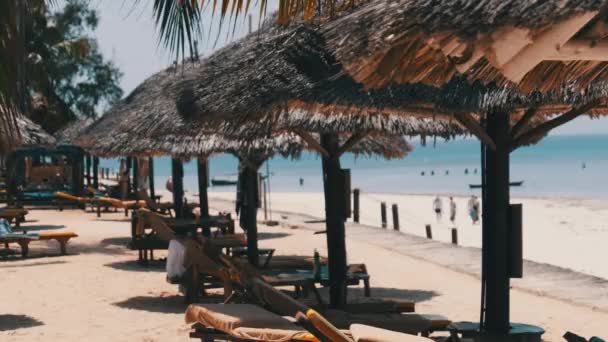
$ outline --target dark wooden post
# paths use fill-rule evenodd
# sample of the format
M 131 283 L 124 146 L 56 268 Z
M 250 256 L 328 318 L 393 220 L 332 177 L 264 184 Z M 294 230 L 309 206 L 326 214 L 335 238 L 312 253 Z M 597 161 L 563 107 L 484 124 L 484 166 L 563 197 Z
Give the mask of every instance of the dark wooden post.
M 99 157 L 95 157 L 97 156 L 93 157 L 93 187 L 97 190 L 99 187 Z
M 240 219 L 241 227 L 246 231 L 247 237 L 247 254 L 249 263 L 256 266 L 259 265 L 258 230 L 257 229 L 257 212 L 259 205 L 259 200 L 258 171 L 257 166 L 262 164 L 258 164 L 251 160 L 245 160 L 241 157 L 239 168 L 239 186 L 240 194 L 238 195 L 240 203 Z
M 360 222 L 360 204 L 359 200 L 360 194 L 360 189 L 357 188 L 353 190 L 353 220 L 356 224 Z
M 126 161 L 126 171 L 125 169 L 126 177 L 126 194 L 122 195 L 126 198 L 125 199 L 129 198 L 131 186 L 131 174 L 132 162 L 132 158 L 127 156 Z M 120 176 L 119 179 L 120 181 Z
M 330 296 L 330 306 L 335 307 L 346 304 L 346 274 L 347 268 L 345 238 L 345 222 L 344 213 L 340 210 L 342 206 L 339 202 L 344 200 L 344 195 L 341 191 L 341 169 L 339 157 L 339 140 L 337 134 L 331 133 L 321 135 L 321 145 L 330 154 L 322 158 L 325 202 L 327 240 Z
M 452 228 L 451 231 L 451 238 L 452 244 L 457 245 L 458 245 L 458 232 L 457 228 Z
M 208 159 L 205 157 L 199 157 L 197 163 L 197 167 L 199 199 L 199 204 L 201 219 L 208 219 L 209 217 L 208 190 Z M 206 223 L 203 228 L 203 235 L 208 237 L 211 236 L 210 226 Z
M 432 229 L 431 225 L 427 224 L 425 227 L 426 231 L 426 235 L 427 239 L 433 239 L 432 230 Z
M 133 165 L 132 176 L 133 182 L 132 180 L 133 188 L 133 193 L 135 193 L 137 199 L 137 192 L 139 189 L 139 159 L 135 156 L 132 160 Z
M 184 203 L 183 174 L 184 174 L 182 161 L 178 159 L 172 159 L 172 171 L 173 193 L 173 198 L 175 214 L 176 218 L 183 218 L 184 212 Z
M 395 231 L 399 231 L 400 230 L 399 219 L 398 207 L 397 204 L 393 204 L 392 207 L 393 226 L 393 227 Z
M 199 194 L 199 198 L 201 217 L 208 218 L 209 216 L 209 209 L 207 189 L 208 187 L 208 162 L 207 158 L 203 157 L 199 157 L 197 166 L 198 176 Z
M 85 173 L 86 187 L 91 186 L 91 155 L 87 153 L 85 156 Z
M 387 228 L 387 213 L 386 204 L 385 202 L 381 202 L 381 224 L 382 228 Z
M 154 170 L 154 159 L 153 157 L 149 157 L 148 162 L 148 172 L 149 190 L 151 199 L 154 201 L 156 200 L 155 198 L 156 196 L 155 191 Z
M 508 246 L 509 236 L 508 224 L 509 220 L 509 117 L 507 113 L 489 113 L 487 120 L 487 133 L 493 140 L 496 146 L 496 151 L 485 146 L 485 198 L 483 202 L 484 210 L 483 224 L 482 228 L 484 237 L 483 256 L 486 260 L 485 279 L 485 321 L 482 329 L 489 337 L 504 336 L 510 329 L 509 307 L 510 297 L 509 288 L 510 284 L 508 263 L 509 255 Z

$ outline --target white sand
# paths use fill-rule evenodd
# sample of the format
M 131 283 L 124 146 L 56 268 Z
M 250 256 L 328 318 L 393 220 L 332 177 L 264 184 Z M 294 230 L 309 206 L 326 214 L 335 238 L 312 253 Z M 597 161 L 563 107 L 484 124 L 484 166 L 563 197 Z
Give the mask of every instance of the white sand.
M 26 224 L 32 226 L 66 224 L 66 229 L 76 231 L 80 236 L 67 248 L 72 255 L 56 257 L 57 249 L 53 242 L 31 244 L 31 259 L 0 260 L 2 278 L 0 296 L 0 341 L 189 341 L 188 334 L 189 327 L 183 323 L 184 304 L 175 287 L 166 283 L 162 268 L 143 269 L 135 265 L 136 253 L 123 248 L 130 233 L 130 226 L 121 213 L 105 215 L 100 219 L 77 210 L 63 211 L 35 211 L 27 218 L 38 221 Z M 416 311 L 427 313 L 441 313 L 454 320 L 474 320 L 478 319 L 479 282 L 476 278 L 449 270 L 443 267 L 376 246 L 373 242 L 349 238 L 347 242 L 351 262 L 365 262 L 371 274 L 374 294 L 421 301 Z M 556 341 L 567 329 L 586 335 L 608 335 L 608 314 L 584 307 L 515 290 L 513 294 L 512 307 L 513 320 L 540 325 L 547 329 L 546 341 Z M 272 238 L 263 240 L 260 245 L 277 248 L 277 254 L 285 253 L 310 255 L 315 247 L 324 253 L 325 235 L 314 235 L 300 223 L 300 229 L 260 227 L 261 233 L 281 233 Z M 407 197 L 402 204 L 402 225 L 412 232 L 415 226 L 422 232 L 424 220 L 430 210 L 430 199 L 423 197 Z M 300 197 L 276 194 L 273 198 L 275 206 L 301 212 L 322 213 L 323 203 L 320 195 L 307 195 Z M 364 213 L 365 220 L 374 220 L 375 214 L 371 210 Z M 223 209 L 232 207 L 226 203 L 213 206 Z M 362 203 L 363 208 L 372 207 L 372 201 Z M 416 204 L 409 211 L 405 209 L 407 203 Z M 415 222 L 413 212 L 418 212 L 420 217 Z M 570 253 L 572 259 L 578 258 L 578 253 Z M 461 241 L 468 241 L 464 234 Z
M 608 201 L 564 199 L 513 199 L 512 203 L 523 203 L 524 259 L 555 265 L 588 274 L 608 279 L 608 268 L 605 263 L 608 258 Z M 437 222 L 432 207 L 434 196 L 411 195 L 373 194 L 362 193 L 360 203 L 362 224 L 381 227 L 380 202 L 387 202 L 387 212 L 390 230 L 392 228 L 391 205 L 395 202 L 399 208 L 401 230 L 410 234 L 425 236 L 425 224 L 432 224 L 433 238 L 439 241 L 451 242 L 451 227 L 458 227 L 459 245 L 474 247 L 481 247 L 481 224 L 473 225 L 467 213 L 467 197 L 454 197 L 457 205 L 457 215 L 455 225 L 450 224 L 448 213 L 448 197 L 442 197 L 444 212 L 442 222 Z M 324 217 L 324 201 L 321 193 L 273 193 L 271 204 L 275 210 L 303 213 L 317 217 Z M 229 193 L 213 193 L 212 197 L 234 200 L 234 195 Z

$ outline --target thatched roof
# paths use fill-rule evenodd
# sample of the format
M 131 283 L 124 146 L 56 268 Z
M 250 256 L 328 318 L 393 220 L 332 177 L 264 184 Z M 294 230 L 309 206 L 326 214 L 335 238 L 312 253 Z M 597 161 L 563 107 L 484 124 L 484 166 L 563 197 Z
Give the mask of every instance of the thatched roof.
M 515 85 L 522 91 L 542 90 L 559 90 L 563 85 L 576 81 L 581 90 L 591 83 L 608 78 L 608 59 L 605 52 L 607 31 L 606 0 L 557 0 L 535 1 L 507 0 L 397 0 L 393 1 L 371 0 L 350 13 L 322 25 L 322 31 L 330 48 L 351 76 L 369 87 L 382 87 L 391 83 L 423 83 L 440 87 L 457 74 L 465 75 L 468 79 L 501 85 Z
M 16 126 L 18 129 L 18 134 L 12 134 L 15 140 L 12 146 L 16 147 L 27 146 L 50 146 L 55 144 L 56 142 L 55 138 L 49 134 L 41 127 L 26 117 L 20 114 L 15 117 Z M 3 127 L 0 125 L 0 135 L 4 137 L 8 135 Z
M 190 69 L 179 82 L 168 88 L 167 92 L 177 99 L 178 107 L 182 116 L 199 120 L 212 120 L 217 119 L 229 121 L 241 118 L 248 120 L 258 120 L 266 116 L 293 110 L 299 110 L 298 119 L 306 113 L 313 115 L 343 116 L 340 127 L 349 127 L 350 131 L 368 130 L 374 128 L 364 126 L 365 121 L 356 119 L 349 124 L 349 114 L 361 115 L 369 114 L 401 116 L 402 130 L 412 135 L 429 134 L 447 137 L 463 132 L 458 125 L 440 124 L 432 132 L 412 130 L 430 125 L 420 125 L 415 122 L 420 115 L 435 117 L 438 113 L 429 108 L 437 93 L 432 87 L 421 85 L 405 85 L 369 91 L 346 75 L 341 75 L 341 68 L 325 48 L 325 41 L 314 24 L 303 24 L 286 28 L 265 24 L 262 29 L 222 49 L 198 63 L 193 63 L 194 68 Z M 336 121 L 328 118 L 326 129 L 332 130 L 330 123 Z
M 74 140 L 84 133 L 89 126 L 94 122 L 94 118 L 83 118 L 70 123 L 60 130 L 54 135 L 57 140 L 57 143 L 63 145 L 70 145 L 74 143 Z

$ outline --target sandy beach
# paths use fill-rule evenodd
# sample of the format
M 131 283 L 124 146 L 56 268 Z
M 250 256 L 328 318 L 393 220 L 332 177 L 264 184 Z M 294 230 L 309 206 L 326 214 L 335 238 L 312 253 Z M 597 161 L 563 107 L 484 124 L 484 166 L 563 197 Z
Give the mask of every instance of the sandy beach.
M 121 213 L 105 214 L 99 219 L 93 214 L 75 210 L 33 210 L 24 225 L 29 231 L 55 229 L 76 231 L 80 236 L 69 245 L 67 256 L 57 256 L 58 249 L 54 242 L 32 244 L 29 259 L 12 258 L 0 261 L 3 272 L 0 319 L 0 341 L 60 340 L 65 341 L 188 341 L 188 327 L 184 322 L 185 305 L 175 286 L 166 283 L 162 262 L 145 269 L 136 263 L 136 253 L 125 248 L 130 232 L 130 224 Z M 349 262 L 365 262 L 372 277 L 373 295 L 416 300 L 418 312 L 443 314 L 454 320 L 477 320 L 479 315 L 479 281 L 474 275 L 413 256 L 388 245 L 386 241 L 397 241 L 392 232 L 366 226 L 350 225 L 347 229 L 347 243 Z M 608 311 L 572 301 L 558 300 L 515 288 L 512 292 L 512 320 L 540 325 L 547 330 L 545 341 L 556 341 L 568 329 L 584 335 L 607 335 Z M 304 222 L 322 212 L 322 200 L 316 195 L 275 194 L 272 201 L 275 209 L 302 213 L 306 215 L 274 213 L 282 223 L 279 227 L 260 226 L 261 246 L 276 248 L 278 254 L 293 254 L 310 255 L 315 247 L 323 254 L 325 250 L 325 235 L 313 235 L 313 231 L 323 229 L 323 224 L 308 224 Z M 229 211 L 232 207 L 232 194 L 212 194 L 212 209 Z M 416 226 L 414 219 L 403 215 L 402 223 L 406 229 Z M 420 207 L 429 207 L 427 198 L 419 197 Z M 359 297 L 363 291 L 355 288 L 350 295 Z M 563 253 L 574 259 L 585 253 Z M 372 212 L 363 216 L 373 224 Z M 593 212 L 601 213 L 599 209 L 581 208 Z M 437 237 L 443 239 L 440 230 L 438 225 Z M 468 241 L 465 233 L 462 242 Z

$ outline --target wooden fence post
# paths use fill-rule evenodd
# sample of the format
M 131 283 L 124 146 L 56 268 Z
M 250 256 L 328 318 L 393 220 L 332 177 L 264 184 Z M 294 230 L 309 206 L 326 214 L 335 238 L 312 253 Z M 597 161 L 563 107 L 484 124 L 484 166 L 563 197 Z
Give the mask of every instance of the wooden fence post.
M 426 230 L 426 235 L 427 239 L 433 239 L 432 230 L 431 226 L 432 225 L 428 224 L 425 226 Z
M 353 190 L 353 220 L 356 224 L 360 222 L 360 211 L 359 213 L 360 207 L 359 197 L 360 195 L 360 189 L 357 188 Z
M 381 202 L 381 220 L 382 228 L 387 228 L 387 219 L 386 204 L 385 202 Z
M 397 204 L 393 204 L 392 207 L 393 225 L 395 231 L 399 231 L 400 230 L 399 219 L 398 207 Z
M 452 240 L 452 244 L 457 245 L 458 245 L 458 233 L 457 228 L 452 228 L 451 231 Z

